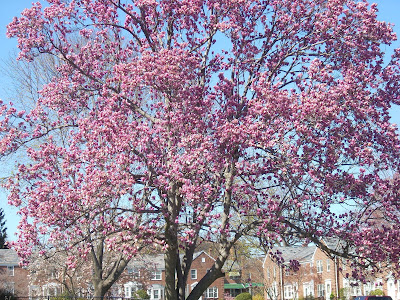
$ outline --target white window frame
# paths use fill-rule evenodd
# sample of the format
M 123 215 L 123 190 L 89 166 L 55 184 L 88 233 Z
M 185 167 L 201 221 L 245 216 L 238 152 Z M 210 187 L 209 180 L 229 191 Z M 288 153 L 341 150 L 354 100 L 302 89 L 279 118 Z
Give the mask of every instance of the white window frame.
M 197 280 L 197 269 L 191 269 L 190 272 L 190 278 L 193 280 Z
M 207 288 L 206 292 L 205 293 L 205 299 L 218 299 L 218 288 L 214 286 L 215 287 L 211 287 Z
M 293 282 L 293 298 L 298 299 L 299 299 L 298 292 L 299 291 L 298 284 L 296 281 L 294 284 Z
M 153 289 L 153 299 L 160 299 L 161 297 L 161 290 L 159 289 Z
M 317 297 L 323 297 L 324 299 L 325 295 L 325 284 L 318 284 L 317 287 Z
M 330 265 L 330 259 L 327 259 L 326 264 L 326 271 L 329 272 L 330 272 L 330 267 L 331 263 Z
M 125 298 L 131 298 L 132 293 L 131 292 L 131 287 L 129 286 L 125 286 L 124 289 Z
M 289 268 L 285 268 L 285 276 L 290 276 L 290 269 Z
M 332 294 L 332 284 L 331 280 L 325 280 L 325 289 L 326 299 L 330 299 L 330 295 Z
M 314 286 L 312 282 L 305 282 L 307 283 L 303 283 L 303 294 L 304 298 L 305 298 L 309 296 L 315 297 L 314 296 Z M 306 292 L 308 291 L 309 293 Z
M 317 260 L 316 263 L 317 273 L 322 273 L 323 271 L 323 261 L 321 260 Z
M 130 268 L 127 270 L 129 275 L 134 277 L 135 278 L 140 278 L 140 270 L 136 268 Z
M 293 297 L 293 286 L 291 285 L 285 285 L 284 288 L 284 298 L 287 299 L 292 299 Z
M 152 280 L 162 280 L 162 271 L 160 270 L 154 270 L 152 273 L 151 281 Z
M 8 276 L 15 276 L 15 267 L 13 266 L 8 266 L 7 268 L 7 272 Z
M 373 289 L 373 284 L 371 282 L 367 282 L 367 283 L 363 285 L 364 293 L 366 295 L 368 295 Z M 400 280 L 399 283 L 399 287 L 398 287 L 400 290 Z

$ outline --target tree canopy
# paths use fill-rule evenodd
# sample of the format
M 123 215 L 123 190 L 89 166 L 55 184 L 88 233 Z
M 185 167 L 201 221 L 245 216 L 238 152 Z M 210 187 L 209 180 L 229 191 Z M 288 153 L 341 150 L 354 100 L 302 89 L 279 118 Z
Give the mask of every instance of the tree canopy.
M 399 51 L 395 51 L 390 61 L 385 63 L 382 46 L 391 44 L 396 37 L 390 25 L 377 20 L 375 4 L 370 5 L 365 1 L 337 0 L 256 0 L 252 1 L 214 0 L 49 0 L 36 3 L 8 25 L 8 36 L 17 38 L 20 51 L 19 59 L 33 61 L 43 55 L 51 55 L 59 61 L 56 75 L 43 88 L 33 108 L 28 110 L 12 105 L 2 104 L 0 151 L 4 157 L 23 151 L 27 158 L 19 164 L 16 174 L 8 182 L 9 202 L 19 208 L 22 217 L 18 248 L 20 254 L 28 258 L 34 246 L 59 247 L 60 239 L 67 248 L 87 257 L 99 249 L 118 252 L 123 261 L 129 260 L 142 247 L 153 244 L 162 246 L 165 252 L 166 299 L 198 299 L 212 282 L 223 275 L 222 268 L 234 244 L 245 235 L 256 235 L 267 248 L 280 241 L 296 243 L 300 240 L 312 241 L 328 251 L 319 240 L 324 237 L 339 237 L 346 245 L 339 254 L 357 259 L 358 264 L 366 266 L 378 261 L 399 262 L 399 178 L 387 174 L 398 174 L 400 145 L 395 125 L 390 124 L 388 109 L 399 102 Z M 219 243 L 219 253 L 214 266 L 186 296 L 186 283 L 195 248 L 203 239 Z M 383 212 L 388 221 L 376 220 L 377 211 Z M 104 285 L 96 295 L 104 294 Z

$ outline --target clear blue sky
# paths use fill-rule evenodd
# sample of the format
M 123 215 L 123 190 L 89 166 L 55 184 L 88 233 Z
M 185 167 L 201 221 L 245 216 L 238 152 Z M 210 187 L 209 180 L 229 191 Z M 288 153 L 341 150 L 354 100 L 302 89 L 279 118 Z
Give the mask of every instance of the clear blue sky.
M 14 16 L 18 16 L 23 9 L 31 6 L 32 0 L 15 0 L 13 1 L 4 1 L 3 5 L 0 11 L 0 60 L 6 60 L 9 56 L 16 48 L 16 40 L 12 39 L 7 39 L 5 35 L 6 29 L 6 25 L 11 21 Z M 395 29 L 400 39 L 400 0 L 375 0 L 374 2 L 378 4 L 379 12 L 379 18 L 380 20 L 389 22 L 395 25 Z M 9 238 L 14 240 L 14 234 L 17 229 L 18 218 L 16 209 L 9 207 L 6 202 L 6 195 L 0 191 L 0 207 L 4 208 L 6 217 Z M 392 122 L 400 125 L 400 107 L 396 107 L 391 110 Z M 5 98 L 2 91 L 3 87 L 8 84 L 1 73 L 0 76 L 0 99 Z M 398 40 L 391 48 L 400 47 L 400 43 Z M 390 52 L 390 47 L 386 50 Z M 0 170 L 0 178 L 1 176 L 1 168 Z

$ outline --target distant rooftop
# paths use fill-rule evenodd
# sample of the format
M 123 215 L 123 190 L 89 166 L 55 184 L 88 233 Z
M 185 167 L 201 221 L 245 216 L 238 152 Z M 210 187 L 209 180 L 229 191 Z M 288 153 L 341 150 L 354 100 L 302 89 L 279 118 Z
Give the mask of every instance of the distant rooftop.
M 135 257 L 128 263 L 128 267 L 135 268 L 153 268 L 159 270 L 165 270 L 164 254 L 156 254 L 154 255 L 139 255 Z
M 272 249 L 272 253 L 276 253 L 278 251 L 282 254 L 280 254 L 286 263 L 292 260 L 296 260 L 300 262 L 300 263 L 310 261 L 316 249 L 316 246 L 297 246 L 295 247 L 291 246 L 286 247 L 280 246 L 279 247 L 275 247 Z
M 0 266 L 18 266 L 20 262 L 20 259 L 17 254 L 15 250 L 11 249 L 0 249 Z

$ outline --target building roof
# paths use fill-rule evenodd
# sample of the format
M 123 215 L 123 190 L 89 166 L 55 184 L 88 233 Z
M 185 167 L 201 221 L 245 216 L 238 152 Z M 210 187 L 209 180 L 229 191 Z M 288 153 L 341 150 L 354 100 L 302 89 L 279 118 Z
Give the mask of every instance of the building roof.
M 139 255 L 133 258 L 132 259 L 128 264 L 128 268 L 151 268 L 153 267 L 158 270 L 165 270 L 165 267 L 164 254 L 156 254 L 152 255 L 148 254 L 150 255 Z M 204 251 L 200 251 L 193 254 L 193 260 L 197 259 L 197 258 L 203 254 L 209 256 L 212 260 L 216 260 L 206 252 Z
M 151 268 L 153 267 L 158 270 L 165 270 L 165 267 L 164 254 L 158 254 L 154 255 L 139 255 L 133 258 L 132 259 L 128 264 L 128 268 Z
M 332 250 L 340 251 L 343 246 L 339 239 L 337 238 L 324 238 L 323 241 L 328 248 Z
M 204 254 L 211 258 L 211 259 L 215 261 L 215 259 L 209 254 L 203 250 L 202 250 L 198 252 L 195 252 L 193 255 L 193 260 L 197 259 L 200 255 L 201 257 L 201 254 Z
M 292 260 L 297 260 L 300 264 L 305 263 L 311 261 L 315 252 L 317 248 L 316 244 L 312 244 L 307 246 L 277 246 L 272 249 L 265 257 L 264 262 L 267 257 L 273 255 L 278 254 L 278 256 L 283 258 L 284 262 L 288 262 Z M 321 241 L 327 246 L 327 248 L 331 250 L 340 252 L 344 251 L 344 246 L 345 248 L 344 242 L 337 238 L 325 238 Z
M 283 247 L 279 246 L 281 247 L 275 247 L 271 250 L 273 254 L 279 252 L 278 255 L 282 257 L 286 263 L 292 260 L 296 260 L 300 263 L 303 263 L 311 260 L 315 252 L 316 248 L 316 246 L 307 246 L 287 247 Z
M 16 251 L 12 249 L 0 249 L 0 266 L 19 266 L 20 260 L 20 259 L 18 256 Z

